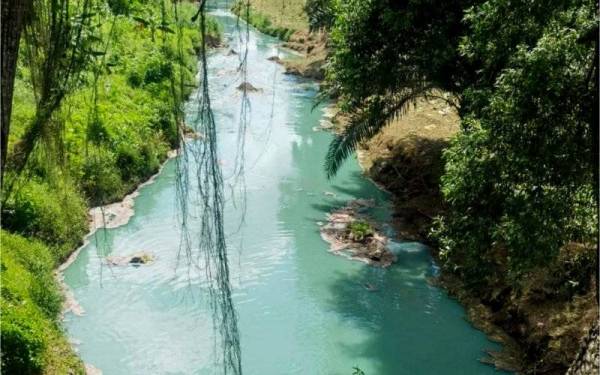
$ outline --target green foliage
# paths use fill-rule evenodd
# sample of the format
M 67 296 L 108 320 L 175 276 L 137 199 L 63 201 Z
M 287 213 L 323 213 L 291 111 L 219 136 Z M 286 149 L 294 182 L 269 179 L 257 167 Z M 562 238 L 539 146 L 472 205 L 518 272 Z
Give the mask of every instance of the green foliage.
M 19 374 L 38 374 L 42 372 L 43 366 L 43 352 L 45 347 L 43 338 L 35 333 L 42 331 L 40 327 L 34 323 L 38 323 L 35 318 L 24 316 L 16 317 L 14 313 L 9 312 L 8 314 L 3 314 L 3 322 L 1 330 L 2 346 L 3 346 L 2 365 L 3 370 L 8 373 Z
M 172 64 L 169 62 L 164 60 L 158 56 L 154 56 L 154 58 L 148 61 L 144 69 L 143 83 L 145 84 L 158 83 L 170 78 L 172 77 L 173 71 Z
M 368 222 L 359 220 L 352 222 L 348 225 L 349 235 L 355 240 L 360 242 L 374 234 L 373 228 Z
M 18 161 L 24 150 L 30 154 L 24 173 L 18 178 L 10 168 L 7 172 L 14 184 L 10 194 L 3 190 L 1 271 L 2 347 L 2 371 L 11 374 L 83 374 L 84 370 L 55 321 L 63 301 L 52 272 L 56 265 L 75 249 L 88 229 L 86 204 L 98 205 L 119 199 L 136 185 L 156 172 L 170 148 L 179 147 L 179 138 L 175 113 L 180 113 L 184 98 L 191 93 L 196 72 L 196 55 L 201 41 L 197 25 L 189 21 L 197 9 L 196 3 L 178 3 L 180 21 L 175 20 L 172 7 L 165 8 L 165 20 L 161 19 L 161 3 L 157 1 L 124 1 L 115 0 L 83 18 L 94 18 L 94 29 L 85 28 L 85 61 L 77 61 L 77 79 L 68 82 L 70 86 L 43 95 L 52 100 L 52 108 L 44 112 L 49 117 L 39 120 L 39 96 L 34 95 L 34 87 L 43 76 L 42 55 L 31 61 L 25 51 L 36 43 L 45 42 L 45 34 L 33 30 L 21 51 L 16 81 L 9 147 L 10 160 Z M 208 29 L 212 40 L 218 40 L 218 26 L 209 18 Z M 50 71 L 52 79 L 60 76 L 62 56 L 55 70 Z M 145 17 L 159 22 L 144 24 L 133 18 Z
M 108 0 L 107 2 L 109 7 L 113 14 L 118 15 L 127 15 L 129 14 L 131 5 L 130 6 L 131 1 L 127 0 Z
M 98 39 L 110 42 L 106 53 L 96 60 L 94 68 L 100 72 L 95 85 L 92 71 L 85 73 L 83 83 L 63 99 L 61 116 L 64 160 L 68 160 L 69 173 L 89 202 L 95 205 L 116 200 L 138 183 L 157 171 L 168 150 L 178 146 L 179 138 L 175 113 L 181 109 L 175 109 L 192 90 L 197 68 L 195 56 L 201 42 L 197 26 L 190 21 L 197 8 L 193 3 L 179 3 L 179 24 L 175 20 L 172 7 L 166 8 L 165 23 L 160 19 L 160 2 L 130 2 L 128 13 L 121 13 L 111 8 L 116 14 L 129 14 L 114 18 L 108 9 L 99 9 L 96 16 L 104 21 L 98 31 Z M 16 145 L 22 142 L 21 137 L 35 117 L 35 105 L 29 71 L 25 66 L 26 60 L 21 58 L 16 86 L 10 149 L 16 155 Z M 207 28 L 211 38 L 218 39 L 219 27 L 209 18 Z M 49 152 L 46 143 L 42 143 L 33 151 L 42 157 Z M 154 29 L 149 22 L 143 23 L 140 19 L 154 21 Z M 173 34 L 176 28 L 179 34 Z
M 308 17 L 310 30 L 313 31 L 323 29 L 329 30 L 333 25 L 335 21 L 334 4 L 333 0 L 307 0 L 305 4 L 304 9 Z
M 593 86 L 589 83 L 593 49 L 577 41 L 593 18 L 593 3 L 572 2 L 570 7 L 549 9 L 541 4 L 525 9 L 516 9 L 503 1 L 495 1 L 471 10 L 467 18 L 475 32 L 464 40 L 462 49 L 475 59 L 481 59 L 485 69 L 499 70 L 492 88 L 482 80 L 465 92 L 464 104 L 473 112 L 462 120 L 464 130 L 446 153 L 446 173 L 442 180 L 442 190 L 450 209 L 438 233 L 447 261 L 467 265 L 461 272 L 467 279 L 476 280 L 489 273 L 490 267 L 501 273 L 505 270 L 492 264 L 498 251 L 506 254 L 508 275 L 514 278 L 536 265 L 545 264 L 557 257 L 561 248 L 569 242 L 594 243 L 597 235 L 597 211 L 594 200 L 593 168 L 598 167 L 591 164 L 592 137 L 590 111 L 593 104 Z M 502 13 L 506 32 L 483 33 L 497 23 L 498 12 Z
M 77 245 L 87 230 L 86 211 L 86 204 L 72 186 L 62 183 L 54 185 L 34 179 L 30 179 L 17 189 L 3 206 L 2 211 L 2 227 L 19 233 L 25 236 L 30 236 L 41 240 L 56 247 L 57 258 L 61 258 Z
M 92 205 L 98 205 L 104 202 L 115 201 L 125 193 L 125 188 L 116 161 L 115 155 L 110 151 L 103 149 L 99 149 L 90 153 L 84 161 L 82 172 L 81 186 L 84 193 L 91 201 Z
M 594 248 L 588 248 L 581 246 L 577 246 L 574 244 L 567 244 L 563 250 L 555 263 L 551 265 L 547 274 L 551 280 L 549 287 L 554 293 L 563 298 L 569 300 L 572 296 L 584 294 L 589 290 L 589 281 L 594 275 L 598 266 L 598 255 Z
M 2 243 L 1 264 L 1 291 L 0 304 L 2 311 L 2 323 L 0 330 L 2 349 L 2 370 L 8 374 L 73 373 L 84 374 L 83 366 L 76 357 L 66 339 L 62 336 L 56 320 L 61 307 L 62 300 L 57 283 L 53 277 L 53 270 L 58 260 L 56 253 L 38 241 L 27 240 L 20 236 L 2 230 L 0 234 Z
M 329 176 L 334 176 L 343 161 L 355 150 L 358 143 L 373 136 L 390 121 L 401 115 L 421 97 L 435 94 L 436 89 L 458 94 L 472 73 L 457 49 L 464 26 L 462 22 L 463 10 L 472 4 L 474 0 L 460 0 L 446 1 L 422 0 L 406 2 L 387 0 L 359 1 L 334 1 L 335 21 L 331 30 L 332 53 L 326 74 L 325 89 L 330 96 L 338 97 L 340 106 L 349 116 L 349 123 L 344 133 L 336 138 L 330 147 L 325 166 Z
M 322 2 L 315 0 L 307 4 L 315 14 L 310 20 L 318 24 L 323 7 L 333 11 L 334 21 L 331 27 L 332 54 L 325 85 L 328 95 L 339 97 L 342 110 L 348 113 L 350 121 L 345 131 L 332 142 L 326 160 L 326 170 L 331 177 L 362 140 L 368 139 L 420 98 L 449 92 L 451 102 L 460 110 L 462 130 L 445 153 L 446 169 L 440 185 L 447 207 L 447 214 L 438 220 L 435 231 L 446 268 L 460 274 L 471 286 L 483 288 L 499 280 L 518 282 L 527 271 L 555 260 L 568 243 L 595 244 L 597 233 L 597 167 L 593 152 L 597 145 L 597 123 L 592 109 L 597 107 L 597 54 L 591 37 L 597 29 L 596 2 L 587 0 L 514 2 L 509 0 L 470 0 L 443 2 L 424 0 L 399 2 L 387 0 Z
M 297 30 L 285 27 L 273 25 L 270 18 L 256 11 L 251 5 L 249 10 L 243 1 L 239 1 L 234 4 L 232 8 L 233 13 L 234 13 L 264 34 L 273 36 L 285 41 L 289 40 L 290 36 Z

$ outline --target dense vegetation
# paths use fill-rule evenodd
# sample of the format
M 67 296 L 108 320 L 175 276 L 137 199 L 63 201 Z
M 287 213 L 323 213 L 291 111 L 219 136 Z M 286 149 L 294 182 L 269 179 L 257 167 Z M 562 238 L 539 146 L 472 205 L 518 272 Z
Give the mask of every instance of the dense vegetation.
M 593 115 L 596 89 L 594 77 L 597 73 L 594 43 L 587 38 L 597 25 L 595 2 L 587 1 L 560 1 L 548 6 L 547 2 L 519 3 L 498 0 L 485 2 L 467 1 L 444 2 L 442 8 L 426 0 L 403 3 L 383 1 L 342 1 L 332 4 L 336 17 L 330 33 L 334 46 L 326 84 L 330 94 L 338 96 L 343 109 L 350 113 L 351 121 L 345 133 L 332 142 L 326 168 L 332 174 L 360 141 L 370 137 L 421 97 L 445 94 L 461 115 L 463 130 L 446 153 L 447 167 L 442 183 L 443 193 L 449 206 L 448 215 L 440 221 L 439 235 L 447 262 L 459 261 L 465 276 L 472 274 L 478 281 L 491 270 L 486 267 L 486 255 L 499 249 L 505 249 L 511 277 L 556 256 L 559 248 L 572 241 L 588 244 L 595 243 L 597 214 L 594 183 L 596 131 Z
M 15 374 L 42 373 L 54 374 L 81 373 L 82 367 L 62 335 L 57 321 L 62 302 L 52 271 L 81 241 L 88 228 L 86 208 L 117 200 L 157 171 L 169 150 L 178 147 L 181 128 L 181 104 L 195 85 L 196 59 L 201 43 L 199 28 L 191 19 L 197 12 L 197 6 L 191 3 L 174 4 L 158 1 L 131 1 L 85 2 L 86 6 L 71 0 L 71 11 L 60 25 L 44 17 L 55 13 L 57 4 L 65 5 L 69 2 L 34 1 L 37 11 L 25 30 L 18 57 L 7 159 L 3 166 L 2 205 L 2 371 Z M 58 90 L 46 93 L 42 87 L 60 83 L 67 73 L 60 56 L 49 59 L 59 46 L 66 56 L 77 55 L 77 73 Z M 67 42 L 61 46 L 53 38 L 59 33 L 69 34 L 73 30 L 79 30 L 82 36 L 78 44 Z M 208 29 L 211 42 L 219 36 L 216 24 L 209 20 Z M 49 29 L 49 39 L 38 31 Z M 53 99 L 53 108 L 43 105 Z
M 29 240 L 17 235 L 2 231 L 2 297 L 0 301 L 2 312 L 2 370 L 8 374 L 35 374 L 39 373 L 58 374 L 74 373 L 83 374 L 83 366 L 73 353 L 69 343 L 62 333 L 56 320 L 62 308 L 62 296 L 54 279 L 53 270 L 56 265 L 56 255 L 53 250 L 39 241 Z
M 364 1 L 308 0 L 311 28 L 329 28 L 332 50 L 324 87 L 327 94 L 339 98 L 339 105 L 350 117 L 345 132 L 332 142 L 326 161 L 327 172 L 333 176 L 346 157 L 363 141 L 368 139 L 423 98 L 442 97 L 459 112 L 462 130 L 445 152 L 445 172 L 440 181 L 446 212 L 437 219 L 432 238 L 437 241 L 445 271 L 460 278 L 471 293 L 497 310 L 522 298 L 534 275 L 546 275 L 549 283 L 536 286 L 545 291 L 537 297 L 571 303 L 576 296 L 591 296 L 597 284 L 598 188 L 598 23 L 596 2 L 587 0 L 546 1 L 468 0 L 437 2 L 428 0 L 408 1 L 370 0 Z M 549 338 L 543 338 L 523 354 L 536 361 L 545 355 L 539 347 L 548 345 Z M 537 370 L 552 371 L 559 365 L 549 359 Z M 523 312 L 513 312 L 513 321 L 518 322 Z

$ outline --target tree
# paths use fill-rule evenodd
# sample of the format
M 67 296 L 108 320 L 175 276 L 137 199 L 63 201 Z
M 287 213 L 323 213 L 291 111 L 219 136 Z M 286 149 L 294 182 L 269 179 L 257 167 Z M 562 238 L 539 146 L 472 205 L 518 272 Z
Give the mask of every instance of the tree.
M 460 273 L 469 280 L 483 282 L 489 277 L 503 277 L 504 267 L 515 280 L 525 271 L 536 265 L 542 265 L 555 258 L 560 248 L 570 241 L 593 245 L 597 235 L 596 221 L 598 213 L 595 196 L 597 189 L 597 164 L 594 149 L 597 142 L 597 120 L 592 109 L 598 106 L 596 85 L 592 81 L 597 69 L 597 54 L 593 43 L 582 43 L 582 39 L 596 23 L 594 2 L 588 1 L 546 2 L 538 1 L 517 4 L 504 0 L 492 0 L 469 10 L 466 15 L 469 32 L 460 47 L 463 54 L 480 68 L 475 83 L 464 91 L 462 104 L 466 113 L 462 120 L 463 130 L 446 153 L 446 173 L 442 180 L 442 190 L 448 205 L 448 212 L 442 223 L 441 239 L 446 258 L 453 267 L 460 263 L 464 265 Z M 506 254 L 507 264 L 497 267 L 498 253 Z
M 12 104 L 15 75 L 20 42 L 22 33 L 28 13 L 31 9 L 32 5 L 32 0 L 2 0 L 1 5 L 1 57 L 2 61 L 1 76 L 1 140 L 0 155 L 1 153 L 0 170 L 0 187 L 2 184 L 5 170 L 12 109 Z
M 474 4 L 475 0 L 455 0 L 442 2 L 431 0 L 403 1 L 381 0 L 366 1 L 353 0 L 334 2 L 335 21 L 331 30 L 332 53 L 330 65 L 327 71 L 325 89 L 329 95 L 339 97 L 342 109 L 350 115 L 350 122 L 343 134 L 335 139 L 330 146 L 325 165 L 329 176 L 334 175 L 346 157 L 353 152 L 359 142 L 374 135 L 391 120 L 400 115 L 420 98 L 434 96 L 442 92 L 453 94 L 451 100 L 456 106 L 463 90 L 473 79 L 474 69 L 459 52 L 458 46 L 465 28 L 462 22 L 464 10 Z

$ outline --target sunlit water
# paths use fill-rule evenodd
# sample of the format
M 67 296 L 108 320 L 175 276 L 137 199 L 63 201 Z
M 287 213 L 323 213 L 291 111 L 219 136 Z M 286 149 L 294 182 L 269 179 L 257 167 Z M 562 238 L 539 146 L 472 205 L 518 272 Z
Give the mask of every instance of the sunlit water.
M 388 197 L 362 176 L 355 160 L 348 161 L 335 180 L 327 181 L 322 166 L 331 134 L 314 130 L 323 114 L 323 107 L 312 109 L 317 91 L 316 84 L 283 74 L 283 67 L 266 59 L 279 52 L 275 39 L 251 31 L 248 60 L 248 81 L 262 91 L 250 94 L 251 118 L 246 139 L 245 185 L 247 190 L 245 224 L 238 230 L 241 218 L 240 201 L 227 193 L 226 221 L 234 301 L 239 317 L 244 373 L 249 374 L 352 374 L 355 365 L 368 374 L 490 374 L 496 371 L 478 361 L 484 354 L 483 349 L 498 349 L 466 321 L 464 310 L 441 290 L 426 283 L 435 272 L 435 266 L 425 247 L 417 243 L 395 243 L 398 263 L 385 271 L 329 254 L 327 244 L 320 238 L 317 222 L 324 220 L 326 213 L 354 198 L 374 198 L 379 206 L 371 213 L 384 222 L 390 213 Z M 83 316 L 67 315 L 65 324 L 82 358 L 108 374 L 220 374 L 214 359 L 214 334 L 201 275 L 188 274 L 185 264 L 176 269 L 180 234 L 177 219 L 175 162 L 170 160 L 154 184 L 144 187 L 135 202 L 136 214 L 128 224 L 120 228 L 98 232 L 65 273 L 66 281 L 87 313 Z M 237 71 L 240 55 L 229 54 L 228 47 L 212 53 L 209 60 L 212 102 L 217 121 L 221 160 L 226 176 L 232 171 L 236 156 L 241 96 L 236 88 L 241 82 Z M 142 250 L 157 254 L 156 263 L 140 267 L 102 267 L 104 251 L 118 256 Z M 239 50 L 235 18 L 226 12 L 215 13 L 232 48 Z M 194 107 L 189 105 L 188 121 L 193 121 Z M 377 291 L 366 290 L 365 283 L 375 285 Z M 225 192 L 234 181 L 230 179 L 226 181 Z

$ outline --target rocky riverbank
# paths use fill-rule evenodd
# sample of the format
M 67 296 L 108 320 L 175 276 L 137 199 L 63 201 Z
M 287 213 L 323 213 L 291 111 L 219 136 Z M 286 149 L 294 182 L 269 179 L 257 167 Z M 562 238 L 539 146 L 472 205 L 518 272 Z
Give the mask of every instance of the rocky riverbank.
M 442 267 L 441 277 L 432 281 L 445 289 L 465 306 L 470 322 L 503 345 L 503 351 L 490 353 L 492 364 L 499 368 L 521 373 L 562 374 L 572 365 L 583 339 L 598 318 L 598 309 L 594 292 L 597 288 L 592 270 L 584 264 L 593 264 L 594 248 L 574 243 L 565 246 L 557 260 L 548 265 L 538 267 L 522 277 L 520 283 L 513 285 L 499 281 L 488 286 L 485 293 L 475 293 L 449 270 Z M 437 258 L 437 251 L 429 236 L 433 218 L 444 213 L 444 203 L 439 190 L 439 180 L 443 172 L 442 152 L 458 129 L 458 116 L 442 101 L 423 101 L 416 108 L 391 124 L 375 137 L 361 146 L 358 152 L 358 158 L 366 173 L 378 184 L 393 194 L 395 209 L 393 224 L 402 238 L 417 240 L 432 244 L 433 254 Z M 598 374 L 598 367 L 587 373 L 589 366 L 583 366 L 582 374 Z

